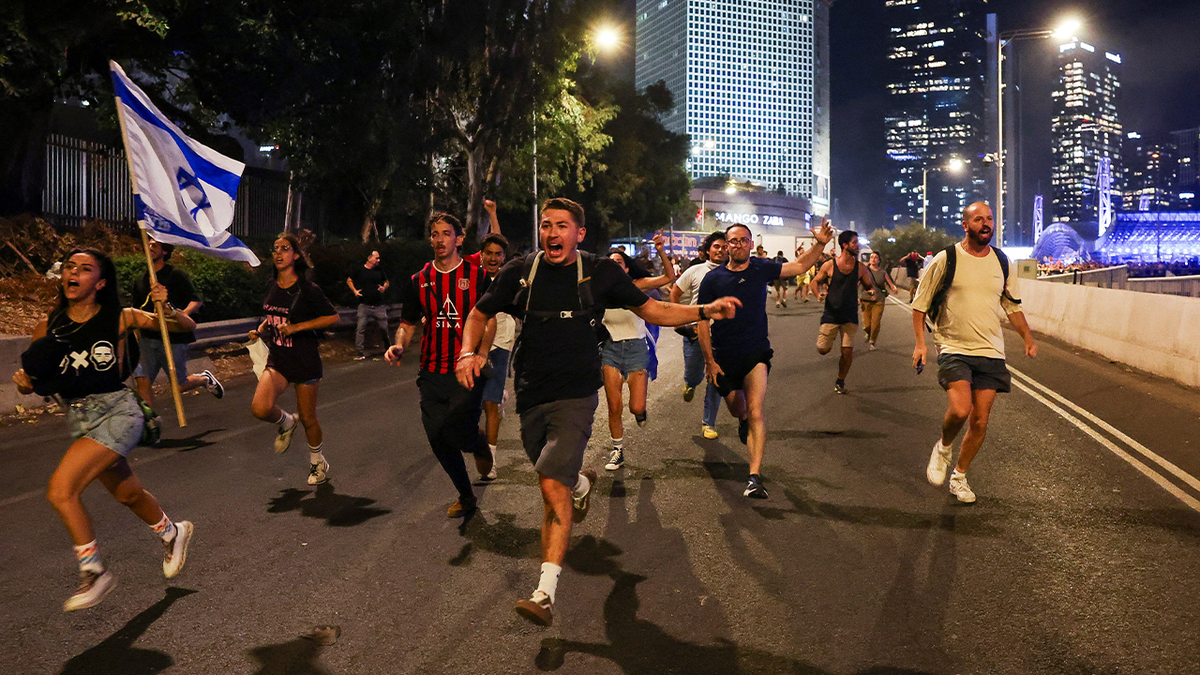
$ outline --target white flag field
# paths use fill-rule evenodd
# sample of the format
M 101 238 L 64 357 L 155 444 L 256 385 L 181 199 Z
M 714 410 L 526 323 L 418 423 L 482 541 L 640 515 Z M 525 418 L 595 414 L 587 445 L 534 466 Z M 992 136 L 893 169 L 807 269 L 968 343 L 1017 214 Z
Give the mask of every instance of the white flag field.
M 233 221 L 236 195 L 244 164 L 221 154 L 188 137 L 158 109 L 138 86 L 132 82 L 116 62 L 110 61 L 114 89 L 133 180 L 138 223 L 154 240 L 164 243 L 191 247 L 219 257 L 247 262 L 254 267 L 261 262 L 246 245 L 227 231 Z

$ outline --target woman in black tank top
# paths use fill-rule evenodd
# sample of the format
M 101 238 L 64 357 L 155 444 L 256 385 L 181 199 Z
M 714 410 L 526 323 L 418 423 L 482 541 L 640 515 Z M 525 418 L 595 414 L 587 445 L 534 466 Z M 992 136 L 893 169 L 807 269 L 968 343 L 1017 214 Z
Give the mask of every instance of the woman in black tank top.
M 115 266 L 105 254 L 91 249 L 73 250 L 64 264 L 57 308 L 34 329 L 34 341 L 51 334 L 69 348 L 56 369 L 57 394 L 65 402 L 67 423 L 75 439 L 50 478 L 47 495 L 73 540 L 80 569 L 80 586 L 64 604 L 64 612 L 97 605 L 115 585 L 115 579 L 100 562 L 92 524 L 79 498 L 84 489 L 97 478 L 111 494 L 151 527 L 164 543 L 164 574 L 170 579 L 182 569 L 193 526 L 188 521 L 172 522 L 134 474 L 124 457 L 140 440 L 144 418 L 131 390 L 124 385 L 133 364 L 125 357 L 128 332 L 133 329 L 158 330 L 157 318 L 153 314 L 119 306 Z M 166 305 L 168 328 L 174 331 L 194 330 L 194 320 Z M 23 368 L 12 377 L 21 394 L 33 394 L 33 381 Z M 157 300 L 166 301 L 166 288 L 156 284 L 151 295 Z

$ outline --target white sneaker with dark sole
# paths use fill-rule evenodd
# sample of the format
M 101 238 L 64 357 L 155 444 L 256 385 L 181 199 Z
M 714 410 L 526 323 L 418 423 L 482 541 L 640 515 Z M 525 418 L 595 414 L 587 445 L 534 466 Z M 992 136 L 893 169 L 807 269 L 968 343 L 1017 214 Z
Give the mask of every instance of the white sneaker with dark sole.
M 277 436 L 274 442 L 274 450 L 276 454 L 281 454 L 287 451 L 290 446 L 293 436 L 299 424 L 299 419 L 298 414 L 291 415 L 291 424 L 285 428 L 279 429 Z
M 165 578 L 172 578 L 179 574 L 185 564 L 189 544 L 194 532 L 194 525 L 189 521 L 179 521 L 175 523 L 176 531 L 175 537 L 169 542 L 164 541 L 165 553 L 163 561 L 163 571 Z
M 116 585 L 116 577 L 107 570 L 100 573 L 85 571 L 80 571 L 80 583 L 75 593 L 64 602 L 63 610 L 69 612 L 89 608 L 99 604 L 104 598 Z
M 310 464 L 310 472 L 307 479 L 308 485 L 314 486 L 324 484 L 328 479 L 327 475 L 330 465 L 326 460 L 322 460 L 319 464 Z

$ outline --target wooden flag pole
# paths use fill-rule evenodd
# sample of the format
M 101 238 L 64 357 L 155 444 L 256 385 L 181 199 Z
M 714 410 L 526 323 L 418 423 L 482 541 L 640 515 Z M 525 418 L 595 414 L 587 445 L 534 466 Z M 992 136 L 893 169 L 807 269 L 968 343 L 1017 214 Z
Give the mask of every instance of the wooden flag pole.
M 162 303 L 155 300 L 155 313 L 157 317 L 168 365 L 170 384 L 177 416 L 177 420 L 180 427 L 186 427 L 187 423 L 183 408 L 181 394 L 176 377 L 176 367 L 174 361 Z M 119 97 L 115 97 L 119 124 L 126 152 L 133 195 L 139 194 L 136 177 L 132 163 L 132 156 L 129 151 L 129 145 L 124 115 L 121 109 L 121 102 Z M 148 266 L 151 288 L 158 282 L 151 258 L 149 238 L 140 221 L 138 225 Z

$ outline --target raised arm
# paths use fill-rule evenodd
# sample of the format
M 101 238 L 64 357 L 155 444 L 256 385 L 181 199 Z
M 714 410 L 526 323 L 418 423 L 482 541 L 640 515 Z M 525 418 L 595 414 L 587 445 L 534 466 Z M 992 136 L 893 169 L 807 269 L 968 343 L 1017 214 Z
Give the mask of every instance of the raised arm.
M 653 238 L 657 254 L 663 262 L 664 274 L 656 277 L 647 277 L 633 281 L 637 287 L 642 290 L 648 290 L 658 288 L 674 281 L 678 276 L 673 264 L 669 258 L 665 253 L 664 240 L 661 230 Z
M 488 234 L 501 234 L 501 230 L 497 215 L 497 208 L 496 203 L 492 200 L 485 199 L 483 204 L 489 218 L 489 229 Z
M 799 276 L 814 265 L 820 257 L 825 247 L 833 238 L 833 229 L 826 218 L 822 218 L 821 226 L 810 230 L 817 243 L 802 254 L 798 256 L 796 260 L 782 265 L 781 276 Z

